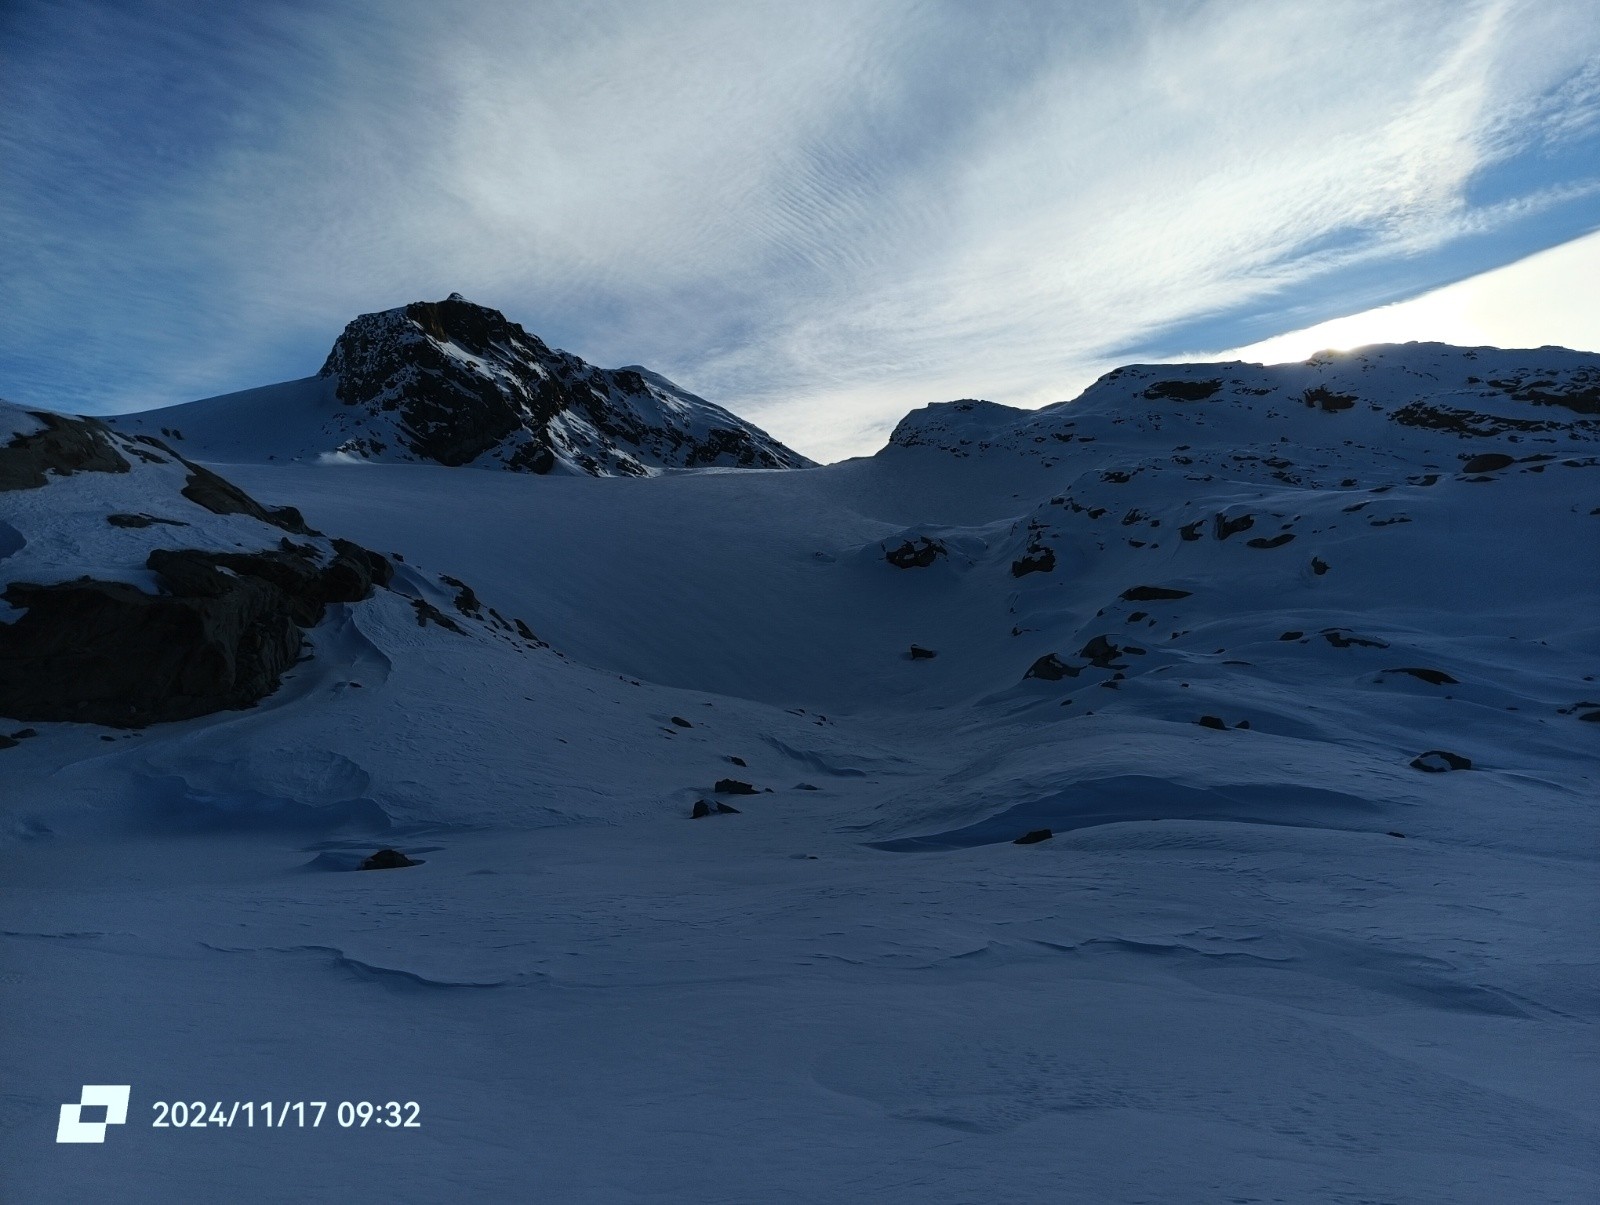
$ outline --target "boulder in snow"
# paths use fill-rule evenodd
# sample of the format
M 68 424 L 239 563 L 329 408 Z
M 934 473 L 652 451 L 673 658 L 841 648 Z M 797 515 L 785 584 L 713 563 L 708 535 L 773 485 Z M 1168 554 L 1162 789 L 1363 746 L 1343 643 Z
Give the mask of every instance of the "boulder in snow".
M 1436 773 L 1472 769 L 1472 763 L 1469 758 L 1441 750 L 1431 750 L 1419 755 L 1410 762 L 1411 767 L 1422 771 Z
M 360 870 L 377 870 L 410 867 L 420 863 L 389 847 L 377 851 L 363 860 L 360 866 Z
M 947 556 L 947 549 L 942 542 L 926 537 L 918 537 L 913 540 L 907 540 L 885 553 L 885 559 L 890 565 L 902 569 L 930 567 L 938 558 Z

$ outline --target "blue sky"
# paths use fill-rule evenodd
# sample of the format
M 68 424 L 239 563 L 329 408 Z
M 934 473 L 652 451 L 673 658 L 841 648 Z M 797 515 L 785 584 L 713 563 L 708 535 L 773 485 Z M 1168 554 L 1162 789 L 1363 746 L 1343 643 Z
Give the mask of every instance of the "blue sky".
M 1466 281 L 1541 251 L 1553 257 L 1539 303 L 1572 343 L 1599 315 L 1577 253 L 1600 224 L 1600 23 L 1590 0 L 1395 2 L 938 3 L 885 0 L 805 3 L 407 3 L 9 0 L 0 7 L 0 397 L 91 414 L 164 404 L 314 373 L 342 324 L 358 313 L 457 292 L 500 309 L 549 341 L 604 365 L 643 362 L 822 458 L 870 449 L 907 408 L 963 395 L 1033 406 L 1072 395 L 1117 361 L 1218 353 Z

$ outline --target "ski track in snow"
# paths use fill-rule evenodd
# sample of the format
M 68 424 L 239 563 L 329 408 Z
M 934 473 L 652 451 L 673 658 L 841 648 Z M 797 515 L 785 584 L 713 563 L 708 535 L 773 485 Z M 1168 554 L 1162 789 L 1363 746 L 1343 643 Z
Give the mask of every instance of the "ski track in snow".
M 54 723 L 0 753 L 0 1016 L 0 1199 L 719 1202 L 1570 1202 L 1600 1199 L 1595 768 L 1600 682 L 1600 432 L 1591 418 L 1508 395 L 1592 369 L 1592 356 L 1414 345 L 1275 368 L 1203 364 L 1122 369 L 1073 404 L 1036 413 L 962 404 L 916 412 L 879 457 L 793 472 L 670 472 L 646 479 L 550 478 L 413 464 L 215 463 L 261 502 L 297 505 L 316 528 L 404 558 L 393 590 L 331 610 L 279 691 L 254 708 L 130 732 Z M 105 510 L 182 514 L 209 547 L 245 538 L 243 520 L 180 511 L 157 464 L 0 495 L 0 576 L 93 572 L 141 583 L 143 559 L 171 530 L 110 531 Z M 421 1130 L 153 1131 L 152 1100 L 418 1100 Z M 56 1112 L 85 1082 L 133 1084 L 131 1120 L 101 1147 L 56 1147 Z M 537 632 L 542 648 L 462 609 L 444 573 Z M 885 553 L 925 537 L 945 549 L 927 567 L 894 568 Z M 1408 763 L 1430 749 L 1471 756 L 1473 770 L 1426 774 Z M 348 873 L 382 845 L 419 860 L 403 871 Z M 1480 436 L 1390 418 L 1426 401 L 1420 421 L 1493 428 Z M 415 598 L 459 622 L 460 632 L 419 622 Z M 1465 456 L 1511 455 L 1500 469 L 1465 472 Z M 689 821 L 697 799 L 740 810 Z M 1052 654 L 1058 677 L 1023 676 Z

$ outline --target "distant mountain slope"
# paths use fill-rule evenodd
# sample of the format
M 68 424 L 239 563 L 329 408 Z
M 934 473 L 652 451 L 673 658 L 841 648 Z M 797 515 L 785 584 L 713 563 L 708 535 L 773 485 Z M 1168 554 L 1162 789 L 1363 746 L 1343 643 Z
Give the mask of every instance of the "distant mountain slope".
M 296 504 L 366 541 L 461 575 L 534 620 L 543 636 L 578 659 L 655 682 L 832 713 L 970 706 L 1000 695 L 1164 718 L 1212 713 L 1276 676 L 1351 695 L 1328 734 L 1371 730 L 1388 689 L 1340 679 L 1353 665 L 1442 667 L 1461 678 L 1485 639 L 1508 664 L 1546 655 L 1537 640 L 1595 651 L 1587 598 L 1600 583 L 1600 417 L 1583 411 L 1599 358 L 1558 351 L 1498 352 L 1418 346 L 1377 349 L 1308 365 L 1160 365 L 1121 369 L 1074 402 L 1034 413 L 958 402 L 917 411 L 878 455 L 801 474 L 677 475 L 631 491 L 588 480 L 533 495 L 515 478 L 460 483 L 397 466 L 356 476 L 319 467 L 242 469 L 240 480 L 266 497 Z M 1327 640 L 1323 629 L 1409 647 L 1404 659 Z M 1300 724 L 1298 706 L 1263 697 L 1254 724 Z M 1125 660 L 1077 655 L 1099 639 L 1120 648 L 1132 634 L 1145 653 Z M 1579 674 L 1548 695 L 1565 707 L 1594 696 Z M 1052 685 L 1024 675 L 1047 654 L 1072 668 Z M 469 560 L 457 533 L 469 526 L 492 556 Z M 1181 597 L 1138 599 L 1143 586 L 1187 592 Z M 938 652 L 935 659 L 907 659 L 911 642 Z M 430 518 L 419 523 L 414 500 L 425 496 Z M 1514 396 L 1535 389 L 1566 404 Z
M 441 302 L 421 302 L 357 318 L 344 329 L 317 376 L 110 420 L 118 429 L 180 440 L 197 457 L 221 461 L 300 460 L 332 455 L 372 461 L 429 462 L 541 473 L 574 472 L 597 476 L 642 476 L 661 469 L 702 467 L 795 468 L 811 463 L 753 425 L 643 368 L 602 369 L 547 345 L 502 314 L 454 295 Z
M 997 450 L 1060 462 L 1065 446 L 1099 439 L 1163 450 L 1161 432 L 1214 444 L 1234 441 L 1344 446 L 1359 434 L 1379 453 L 1403 458 L 1423 449 L 1466 448 L 1475 441 L 1548 442 L 1571 433 L 1580 438 L 1600 433 L 1600 356 L 1558 348 L 1514 350 L 1416 343 L 1372 346 L 1345 353 L 1324 352 L 1302 363 L 1269 365 L 1235 362 L 1123 366 L 1105 375 L 1077 399 L 1030 411 L 977 400 L 933 404 L 908 414 L 890 436 L 889 447 L 937 447 L 962 457 Z M 1482 448 L 1460 452 L 1463 460 Z

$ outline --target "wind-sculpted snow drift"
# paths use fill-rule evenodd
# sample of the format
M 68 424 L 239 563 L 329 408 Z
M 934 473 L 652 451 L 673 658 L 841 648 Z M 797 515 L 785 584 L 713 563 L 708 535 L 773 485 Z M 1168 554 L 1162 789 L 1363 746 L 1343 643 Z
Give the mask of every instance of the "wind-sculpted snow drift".
M 157 550 L 199 558 L 196 588 L 237 590 L 283 552 L 315 583 L 345 556 L 372 570 L 296 618 L 297 654 L 253 706 L 131 728 L 44 721 L 1 727 L 3 943 L 29 978 L 0 981 L 0 1006 L 33 1019 L 29 1045 L 5 1044 L 0 1153 L 20 1200 L 61 1199 L 53 1151 L 13 1138 L 54 1119 L 56 1081 L 131 1080 L 149 1095 L 416 1098 L 424 1129 L 370 1137 L 413 1199 L 744 1200 L 1568 1201 L 1600 1197 L 1600 1097 L 1584 1066 L 1600 1011 L 1591 947 L 1600 693 L 1600 357 L 1555 349 L 1376 347 L 1292 365 L 1132 365 L 1041 412 L 965 400 L 915 411 L 875 457 L 796 471 L 669 472 L 707 459 L 653 435 L 575 436 L 584 401 L 551 402 L 531 336 L 471 334 L 443 302 L 352 323 L 325 379 L 97 425 L 0 409 L 0 517 L 0 657 L 39 599 L 81 577 L 181 600 Z M 208 1197 L 384 1199 L 394 1185 L 348 1160 L 350 1136 L 230 1133 L 209 1146 L 130 1127 L 72 1187 L 158 1201 L 174 1175 Z M 800 463 L 744 427 L 752 465 Z M 456 464 L 535 468 L 545 447 L 552 473 L 460 472 Z M 28 679 L 0 658 L 8 698 L 27 700 Z M 630 391 L 613 377 L 582 377 L 612 404 Z M 515 395 L 516 430 L 498 434 L 497 399 Z M 461 394 L 471 356 L 494 389 Z

